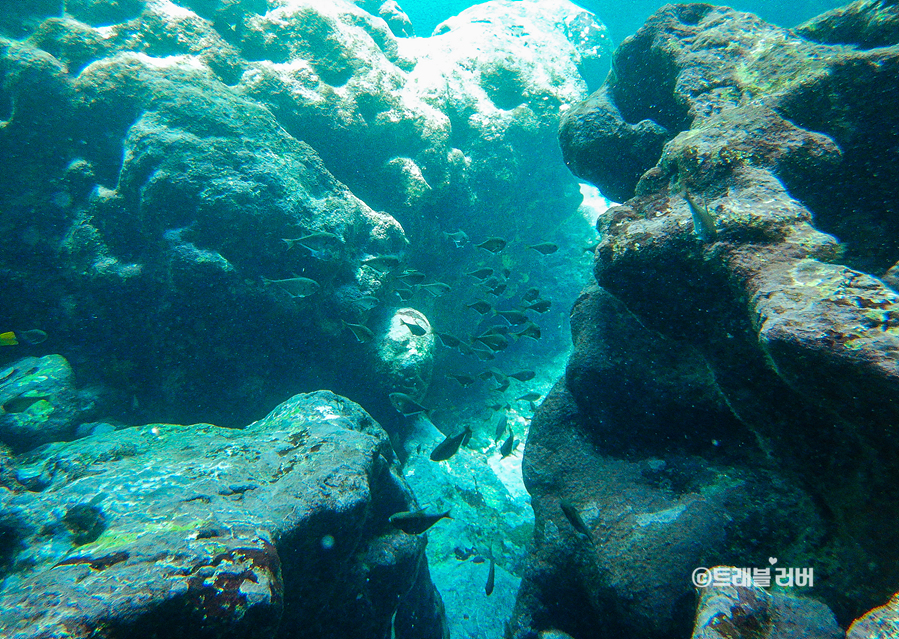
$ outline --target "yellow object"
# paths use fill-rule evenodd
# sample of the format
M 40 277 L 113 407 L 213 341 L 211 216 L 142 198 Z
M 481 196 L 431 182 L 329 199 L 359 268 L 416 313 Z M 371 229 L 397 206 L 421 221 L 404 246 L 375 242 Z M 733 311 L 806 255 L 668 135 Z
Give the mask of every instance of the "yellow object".
M 0 333 L 0 345 L 5 346 L 13 346 L 19 343 L 14 332 L 8 331 L 9 332 Z

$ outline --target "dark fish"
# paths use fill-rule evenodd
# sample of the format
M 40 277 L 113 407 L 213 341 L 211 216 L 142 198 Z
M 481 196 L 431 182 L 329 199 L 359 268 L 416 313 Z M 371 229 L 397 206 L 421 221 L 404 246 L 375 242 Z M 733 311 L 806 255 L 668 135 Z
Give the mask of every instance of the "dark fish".
M 409 511 L 403 511 L 389 516 L 389 523 L 406 534 L 420 534 L 425 532 L 438 521 L 444 518 L 450 518 L 450 511 L 437 514 L 428 514 L 422 511 L 411 512 Z
M 540 291 L 536 288 L 529 288 L 522 297 L 522 300 L 526 302 L 532 302 L 538 300 L 540 296 Z
M 493 287 L 488 290 L 488 294 L 498 297 L 504 292 L 505 292 L 508 287 L 507 283 L 500 283 Z
M 466 304 L 467 308 L 471 308 L 477 312 L 482 315 L 486 314 L 494 310 L 491 304 L 483 300 L 478 300 L 470 304 Z
M 507 244 L 507 243 L 504 239 L 496 237 L 492 237 L 477 245 L 477 247 L 489 252 L 495 254 L 503 250 Z
M 364 295 L 354 299 L 350 302 L 361 311 L 365 312 L 372 309 L 380 303 L 379 299 L 372 295 Z
M 494 589 L 495 577 L 495 561 L 491 557 L 488 573 L 487 580 L 485 586 L 485 592 L 487 596 L 491 595 Z
M 493 377 L 497 381 L 503 381 L 506 377 L 497 367 L 492 367 L 485 370 L 478 376 L 485 381 Z
M 704 242 L 710 242 L 715 240 L 717 236 L 715 222 L 708 209 L 707 205 L 701 205 L 686 189 L 683 194 L 689 206 L 696 235 Z
M 425 278 L 425 274 L 415 269 L 407 269 L 395 277 L 408 285 L 413 286 L 420 284 Z
M 517 400 L 526 401 L 536 401 L 543 396 L 539 393 L 533 392 L 529 392 L 517 398 Z
M 508 437 L 503 444 L 500 449 L 501 457 L 504 458 L 510 455 L 513 451 L 515 447 L 515 443 L 514 434 L 510 428 L 510 433 Z
M 538 313 L 543 313 L 548 311 L 551 307 L 551 302 L 547 300 L 540 300 L 526 306 L 524 307 L 528 310 L 532 310 Z
M 595 252 L 599 245 L 599 241 L 590 245 L 584 247 L 583 250 L 584 252 L 595 253 Z
M 451 437 L 448 437 L 433 450 L 430 456 L 431 461 L 445 461 L 452 457 L 459 449 L 462 444 L 470 439 L 472 432 L 469 426 L 466 425 L 465 429 L 460 433 Z
M 451 286 L 442 282 L 435 282 L 427 284 L 423 284 L 419 287 L 433 296 L 438 297 L 446 293 L 451 290 Z
M 386 272 L 400 264 L 400 258 L 394 255 L 377 255 L 362 260 L 362 264 L 370 267 L 382 273 Z
M 418 337 L 426 335 L 428 331 L 426 328 L 417 322 L 409 322 L 401 318 L 400 320 L 409 330 L 413 335 Z
M 416 291 L 410 288 L 401 287 L 397 287 L 393 290 L 400 298 L 403 301 L 409 301 L 413 296 Z
M 349 329 L 360 343 L 365 343 L 371 341 L 374 336 L 373 332 L 367 327 L 360 324 L 350 323 L 343 321 L 344 325 Z
M 497 311 L 497 314 L 507 321 L 511 325 L 520 325 L 529 322 L 529 317 L 524 313 L 520 311 L 510 310 L 505 311 Z
M 292 298 L 305 298 L 317 292 L 321 288 L 319 283 L 309 278 L 300 277 L 272 280 L 262 277 L 263 281 L 268 285 L 274 285 L 288 293 Z
M 458 347 L 461 343 L 460 339 L 450 334 L 444 333 L 440 333 L 434 332 L 441 341 L 443 345 L 449 348 L 454 348 Z
M 509 376 L 519 381 L 525 382 L 531 380 L 536 376 L 535 371 L 531 370 L 525 370 L 510 374 Z
M 494 411 L 505 410 L 507 410 L 511 408 L 510 404 L 508 403 L 504 403 L 506 404 L 494 404 L 487 407 Z
M 464 353 L 470 355 L 474 355 L 481 361 L 490 361 L 496 359 L 496 356 L 494 352 L 485 346 L 478 344 L 476 344 L 469 348 L 469 352 Z
M 504 325 L 495 325 L 487 328 L 482 334 L 485 335 L 491 334 L 498 335 L 503 335 L 507 336 L 509 333 L 509 328 Z
M 510 382 L 508 378 L 507 378 L 497 384 L 499 385 L 493 390 L 503 393 L 510 387 Z
M 484 281 L 494 273 L 494 269 L 490 268 L 482 268 L 469 272 L 465 274 L 481 281 Z
M 389 399 L 396 410 L 405 416 L 409 416 L 426 412 L 424 407 L 407 394 L 399 392 L 394 392 L 389 394 Z
M 555 244 L 547 242 L 528 246 L 528 248 L 534 250 L 543 255 L 548 255 L 556 252 L 559 247 Z
M 527 337 L 535 340 L 539 340 L 541 336 L 541 332 L 539 327 L 535 324 L 532 323 L 527 325 L 524 329 L 513 334 L 517 337 Z
M 21 396 L 11 399 L 4 403 L 0 407 L 3 413 L 21 413 L 27 411 L 30 407 L 39 402 L 49 400 L 50 396 L 45 395 L 43 396 Z
M 467 235 L 464 231 L 460 230 L 452 233 L 448 232 L 444 232 L 444 236 L 445 236 L 453 242 L 456 248 L 461 248 L 469 239 Z
M 487 333 L 473 337 L 472 339 L 484 345 L 494 352 L 505 350 L 509 345 L 508 339 L 503 335 L 492 333 Z
M 500 418 L 497 423 L 494 441 L 497 442 L 502 438 L 506 431 L 508 424 L 508 416 L 504 413 Z
M 466 375 L 448 375 L 451 377 L 464 387 L 467 387 L 473 384 L 478 380 L 470 376 Z
M 568 502 L 563 500 L 560 504 L 561 509 L 574 529 L 588 538 L 592 542 L 591 534 L 589 529 L 574 506 Z

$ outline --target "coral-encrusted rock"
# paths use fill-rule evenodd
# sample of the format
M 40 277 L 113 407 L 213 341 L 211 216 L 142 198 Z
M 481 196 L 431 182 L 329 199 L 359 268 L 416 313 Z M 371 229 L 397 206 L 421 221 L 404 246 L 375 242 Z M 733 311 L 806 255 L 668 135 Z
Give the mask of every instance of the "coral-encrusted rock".
M 816 600 L 798 597 L 781 592 L 770 593 L 760 587 L 727 584 L 718 586 L 703 587 L 700 591 L 695 624 L 692 639 L 750 639 L 764 637 L 771 639 L 839 639 L 845 636 L 827 606 Z M 736 567 L 717 567 L 713 569 L 723 573 L 744 570 Z M 774 573 L 772 569 L 771 574 L 773 584 Z
M 65 358 L 59 355 L 49 355 L 42 357 L 27 357 L 16 360 L 13 364 L 0 370 L 0 442 L 18 451 L 25 451 L 44 443 L 74 439 L 79 424 L 96 415 L 99 396 L 96 392 L 76 389 L 72 370 Z
M 523 467 L 537 517 L 536 551 L 530 574 L 523 583 L 514 622 L 518 636 L 552 626 L 585 637 L 592 622 L 635 636 L 681 637 L 692 616 L 688 569 L 712 563 L 762 568 L 772 553 L 784 564 L 815 569 L 814 593 L 845 624 L 896 591 L 899 532 L 886 522 L 899 517 L 899 443 L 894 436 L 899 406 L 899 295 L 876 277 L 897 263 L 899 119 L 891 106 L 899 72 L 899 46 L 869 49 L 829 46 L 764 23 L 752 16 L 703 3 L 665 6 L 617 50 L 608 85 L 567 116 L 560 133 L 573 169 L 627 200 L 602 217 L 594 273 L 604 293 L 589 290 L 574 311 L 575 352 L 565 377 L 534 418 Z M 657 157 L 635 153 L 621 163 L 590 149 L 617 148 L 638 139 L 641 131 L 668 136 Z M 576 536 L 558 504 L 563 499 L 576 507 L 592 534 L 593 548 Z M 596 615 L 566 628 L 565 600 Z M 862 3 L 820 24 L 856 20 L 877 3 Z
M 120 637 L 134 633 L 205 637 L 387 636 L 393 613 L 402 602 L 396 626 L 416 620 L 416 637 L 443 637 L 439 600 L 427 576 L 423 537 L 405 535 L 386 524 L 389 514 L 414 507 L 414 499 L 396 469 L 387 435 L 360 407 L 329 392 L 296 396 L 242 431 L 206 425 L 180 426 L 158 424 L 124 429 L 111 434 L 47 447 L 28 460 L 19 460 L 18 476 L 42 475 L 45 483 L 35 492 L 2 490 L 4 574 L 0 623 L 9 638 L 60 636 L 63 632 L 85 633 L 103 627 Z

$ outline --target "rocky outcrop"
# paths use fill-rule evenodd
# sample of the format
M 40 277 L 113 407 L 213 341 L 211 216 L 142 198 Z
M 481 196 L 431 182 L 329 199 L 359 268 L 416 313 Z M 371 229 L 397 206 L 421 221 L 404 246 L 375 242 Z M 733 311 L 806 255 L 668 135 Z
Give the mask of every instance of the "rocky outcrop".
M 762 637 L 773 639 L 840 639 L 846 636 L 839 626 L 827 606 L 816 600 L 797 597 L 781 592 L 769 592 L 760 587 L 735 585 L 705 587 L 701 589 L 692 639 L 712 639 Z M 720 566 L 711 570 L 728 572 L 739 571 L 738 567 L 726 567 Z
M 858 3 L 840 14 L 826 16 L 793 34 L 749 15 L 705 4 L 667 5 L 617 50 L 608 84 L 564 116 L 560 136 L 568 166 L 623 202 L 600 220 L 594 274 L 600 288 L 587 289 L 572 313 L 576 349 L 565 375 L 535 417 L 522 466 L 537 516 L 536 551 L 520 592 L 514 621 L 517 637 L 553 626 L 578 637 L 601 625 L 610 635 L 684 637 L 692 624 L 694 597 L 689 575 L 695 567 L 720 564 L 762 568 L 772 555 L 784 564 L 815 569 L 814 597 L 827 603 L 843 626 L 896 591 L 895 527 L 899 445 L 894 437 L 899 379 L 897 367 L 899 295 L 878 278 L 897 261 L 895 151 L 899 133 L 895 110 L 869 96 L 892 94 L 899 68 L 899 47 L 829 46 L 827 33 L 868 33 L 857 27 L 881 3 Z M 571 510 L 581 517 L 590 539 L 578 531 Z M 625 161 L 609 161 L 627 146 Z
M 73 439 L 77 436 L 88 434 L 100 424 L 89 422 L 92 418 L 96 418 L 101 407 L 105 404 L 103 393 L 95 389 L 80 389 L 76 387 L 73 372 L 67 361 L 59 355 L 48 355 L 43 357 L 25 357 L 15 361 L 12 365 L 0 370 L 0 443 L 20 452 L 28 450 L 45 443 Z
M 424 537 L 408 535 L 392 528 L 386 520 L 392 513 L 414 508 L 415 501 L 397 469 L 387 434 L 358 406 L 327 391 L 293 397 L 260 421 L 238 431 L 207 425 L 152 424 L 44 448 L 39 454 L 13 460 L 2 481 L 2 577 L 0 624 L 8 637 L 91 636 L 100 628 L 116 636 L 141 636 L 164 631 L 165 636 L 226 637 L 388 637 L 394 612 L 396 637 L 444 637 L 441 602 L 428 577 Z
M 377 373 L 403 367 L 378 361 L 378 346 L 363 349 L 345 326 L 392 314 L 395 306 L 413 306 L 423 314 L 463 315 L 468 296 L 397 298 L 394 277 L 410 265 L 427 271 L 428 281 L 457 279 L 481 257 L 470 245 L 463 258 L 443 232 L 464 229 L 473 240 L 499 234 L 527 246 L 574 212 L 579 199 L 576 183 L 557 160 L 554 129 L 563 104 L 582 99 L 606 58 L 609 45 L 602 26 L 569 2 L 494 2 L 448 24 L 445 34 L 429 39 L 397 38 L 401 10 L 393 4 L 295 0 L 264 8 L 252 1 L 220 3 L 156 0 L 105 3 L 67 2 L 64 16 L 36 4 L 27 20 L 18 13 L 0 25 L 20 40 L 0 39 L 0 153 L 18 168 L 0 176 L 0 196 L 6 204 L 0 241 L 1 305 L 14 311 L 15 325 L 39 326 L 51 335 L 83 380 L 114 386 L 136 408 L 126 419 L 208 420 L 234 427 L 258 416 L 298 390 L 327 387 L 353 394 L 362 381 L 378 389 L 373 411 L 391 411 L 384 392 L 395 380 Z M 522 210 L 542 211 L 533 230 L 514 222 Z M 528 257 L 523 249 L 505 264 L 513 270 Z M 475 54 L 466 46 L 484 39 L 490 44 Z M 421 371 L 400 371 L 399 377 L 413 377 Z

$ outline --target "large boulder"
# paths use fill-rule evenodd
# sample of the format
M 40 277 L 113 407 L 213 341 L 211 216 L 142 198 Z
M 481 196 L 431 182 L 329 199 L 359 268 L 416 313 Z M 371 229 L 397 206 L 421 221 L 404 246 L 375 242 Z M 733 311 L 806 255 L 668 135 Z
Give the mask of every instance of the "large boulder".
M 568 166 L 623 202 L 600 219 L 594 274 L 600 288 L 587 289 L 572 314 L 576 349 L 565 375 L 535 417 L 522 466 L 537 516 L 534 557 L 520 592 L 514 623 L 517 637 L 555 626 L 579 638 L 598 626 L 641 637 L 685 637 L 693 620 L 692 569 L 718 564 L 763 568 L 772 557 L 784 565 L 815 570 L 812 594 L 831 608 L 842 625 L 890 597 L 899 581 L 896 528 L 885 523 L 899 516 L 899 444 L 894 437 L 899 391 L 899 295 L 878 278 L 899 260 L 896 229 L 899 188 L 895 165 L 899 126 L 894 110 L 867 96 L 892 96 L 899 72 L 899 45 L 883 46 L 890 29 L 859 26 L 897 19 L 882 3 L 861 2 L 792 33 L 765 23 L 751 15 L 705 4 L 667 5 L 617 49 L 608 85 L 566 114 L 560 134 Z M 624 162 L 612 162 L 610 150 L 643 140 Z M 855 47 L 826 43 L 851 38 Z
M 11 462 L 2 482 L 2 578 L 0 624 L 8 637 L 87 636 L 101 627 L 115 636 L 272 637 L 387 637 L 393 622 L 397 637 L 444 637 L 441 602 L 428 577 L 424 537 L 401 533 L 386 522 L 391 513 L 415 509 L 415 500 L 398 471 L 387 435 L 360 407 L 327 391 L 292 397 L 262 420 L 240 430 L 207 425 L 152 424 L 47 447 Z
M 99 416 L 99 411 L 108 405 L 102 392 L 97 389 L 80 389 L 76 387 L 73 372 L 68 362 L 61 355 L 48 355 L 41 357 L 24 357 L 15 361 L 11 365 L 0 370 L 0 445 L 5 445 L 19 452 L 26 451 L 46 443 L 73 439 L 92 430 L 96 425 L 88 421 Z

